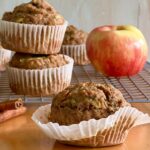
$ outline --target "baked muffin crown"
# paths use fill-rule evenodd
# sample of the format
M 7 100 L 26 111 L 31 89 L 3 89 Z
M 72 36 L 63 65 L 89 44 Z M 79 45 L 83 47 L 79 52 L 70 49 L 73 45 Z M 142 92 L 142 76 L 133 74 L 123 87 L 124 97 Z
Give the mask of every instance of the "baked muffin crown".
M 49 25 L 60 25 L 64 24 L 65 20 L 64 19 L 49 3 L 44 0 L 32 0 L 31 2 L 22 4 L 14 8 L 13 12 L 8 12 L 4 13 L 2 20 L 19 23 L 32 24 Z
M 82 30 L 78 29 L 74 26 L 73 25 L 69 25 L 67 28 L 64 39 L 63 44 L 64 45 L 72 45 L 85 44 L 87 37 L 88 34 Z
M 68 63 L 66 59 L 65 60 L 64 55 L 60 54 L 50 55 L 35 55 L 29 54 L 15 53 L 15 54 L 12 58 L 12 59 L 9 64 L 12 67 L 20 68 L 25 69 L 40 69 L 49 68 L 53 68 L 57 67 L 62 66 Z
M 99 119 L 104 118 L 116 112 L 120 107 L 129 106 L 130 104 L 126 102 L 126 101 L 123 97 L 122 93 L 117 89 L 111 85 L 110 84 L 106 84 L 86 83 L 79 83 L 81 84 L 74 85 L 67 88 L 63 91 L 61 92 L 53 99 L 51 112 L 50 116 L 50 120 L 53 122 L 58 122 L 58 123 L 67 125 L 70 124 L 79 123 L 80 121 L 92 119 L 92 118 Z M 58 113 L 59 115 L 56 114 Z M 64 118 L 62 117 L 65 116 Z
M 54 99 L 53 104 L 55 106 L 61 106 L 68 107 L 72 109 L 79 107 L 82 103 L 83 105 L 84 106 L 80 109 L 90 109 L 88 108 L 90 107 L 104 109 L 110 105 L 118 107 L 120 107 L 126 104 L 127 103 L 123 97 L 123 96 L 120 91 L 109 84 L 98 84 L 87 82 L 85 83 L 81 83 L 74 85 L 71 86 L 67 88 L 56 96 Z M 89 107 L 88 107 L 87 106 L 89 105 Z

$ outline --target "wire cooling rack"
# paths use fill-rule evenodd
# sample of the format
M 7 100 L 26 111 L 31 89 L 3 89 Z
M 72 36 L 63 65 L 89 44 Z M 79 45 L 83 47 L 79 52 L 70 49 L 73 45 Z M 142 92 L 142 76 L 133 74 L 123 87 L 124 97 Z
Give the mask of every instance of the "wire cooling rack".
M 142 71 L 138 74 L 134 76 L 130 77 L 116 78 L 112 77 L 108 77 L 104 76 L 100 73 L 96 72 L 96 70 L 91 66 L 93 65 L 79 66 L 74 66 L 73 74 L 71 84 L 73 84 L 81 82 L 86 82 L 105 83 L 109 83 L 113 85 L 120 90 L 123 94 L 126 100 L 127 100 L 130 102 L 150 102 L 150 63 L 147 63 Z M 1 72 L 0 75 L 0 101 L 6 100 L 7 99 L 12 100 L 10 99 L 21 98 L 27 103 L 34 102 L 51 102 L 52 98 L 53 97 L 32 97 L 25 95 L 17 95 L 11 91 L 11 90 L 9 87 L 8 77 L 6 72 Z

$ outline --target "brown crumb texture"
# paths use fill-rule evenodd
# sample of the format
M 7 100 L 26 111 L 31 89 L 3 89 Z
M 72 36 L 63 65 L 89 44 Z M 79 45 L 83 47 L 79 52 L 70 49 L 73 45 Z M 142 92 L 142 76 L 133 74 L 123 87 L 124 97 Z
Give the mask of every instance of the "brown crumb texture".
M 110 84 L 102 84 L 90 83 L 86 82 L 88 83 L 81 83 L 74 85 L 70 86 L 63 91 L 59 93 L 56 97 L 54 97 L 52 104 L 50 118 L 49 116 L 50 121 L 59 123 L 61 125 L 66 125 L 75 124 L 80 122 L 84 120 L 88 120 L 93 118 L 98 119 L 105 118 L 114 113 L 121 107 L 128 106 L 130 105 L 124 98 L 121 92 Z
M 8 12 L 4 13 L 3 17 L 2 19 L 6 21 L 14 22 L 18 23 L 33 24 L 50 25 L 60 25 L 64 24 L 64 19 L 49 3 L 44 0 L 32 0 L 32 1 L 28 3 L 24 3 L 20 5 L 15 7 L 13 11 L 14 12 Z
M 29 54 L 15 53 L 14 57 L 13 55 L 11 62 L 10 60 L 10 66 L 13 67 L 24 69 L 37 69 L 52 68 L 59 67 L 64 65 L 68 63 L 64 56 L 65 55 L 60 54 L 52 55 L 35 55 Z
M 63 44 L 64 45 L 72 45 L 85 44 L 87 37 L 88 34 L 82 30 L 77 29 L 75 26 L 71 25 L 70 24 L 67 28 L 64 39 Z

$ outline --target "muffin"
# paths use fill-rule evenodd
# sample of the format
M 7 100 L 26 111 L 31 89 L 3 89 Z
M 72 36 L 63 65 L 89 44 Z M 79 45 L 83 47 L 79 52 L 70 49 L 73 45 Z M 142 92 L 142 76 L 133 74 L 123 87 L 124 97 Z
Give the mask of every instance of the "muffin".
M 68 55 L 74 59 L 75 64 L 80 65 L 85 65 L 90 63 L 86 53 L 86 47 L 85 45 L 87 37 L 88 34 L 82 30 L 77 29 L 75 26 L 71 25 L 69 25 L 66 30 L 64 38 L 62 47 L 61 48 L 61 53 L 67 55 Z
M 10 87 L 12 90 L 14 92 L 21 95 L 42 96 L 46 96 L 55 94 L 61 91 L 69 85 L 71 80 L 73 65 L 73 59 L 67 56 L 61 54 L 51 55 L 38 55 L 26 54 L 16 53 L 12 58 L 7 69 L 8 73 Z
M 13 12 L 8 12 L 4 13 L 4 14 L 1 21 L 0 22 L 1 26 L 0 30 L 2 37 L 2 43 L 4 48 L 13 50 L 13 51 L 25 53 L 38 54 L 55 54 L 59 52 L 61 47 L 67 25 L 67 21 L 49 4 L 44 0 L 32 0 L 31 2 L 22 4 L 14 8 Z M 13 44 L 16 43 L 18 44 Z
M 135 126 L 140 125 L 147 123 L 150 123 L 150 119 L 149 115 L 141 112 L 135 108 L 131 107 L 129 103 L 124 99 L 120 91 L 109 84 L 81 83 L 76 85 L 70 86 L 55 96 L 51 104 L 46 105 L 39 108 L 33 113 L 32 118 L 35 123 L 39 126 L 42 131 L 52 139 L 55 139 L 62 143 L 78 146 L 94 147 L 98 147 L 109 146 L 120 144 L 124 142 L 127 136 L 129 129 Z
M 77 124 L 84 120 L 85 121 L 92 119 L 92 118 L 97 119 L 105 118 L 114 113 L 121 107 L 127 106 L 131 106 L 130 105 L 123 97 L 122 93 L 111 85 L 109 84 L 100 84 L 90 83 L 86 82 L 88 83 L 82 83 L 75 85 L 71 86 L 67 88 L 61 92 L 53 99 L 50 116 L 50 121 L 58 123 L 61 125 L 66 125 Z
M 130 106 L 130 105 L 124 98 L 121 92 L 117 89 L 112 86 L 113 85 L 107 84 L 85 83 L 79 83 L 81 84 L 74 85 L 67 88 L 61 92 L 55 97 L 54 97 L 51 108 L 51 112 L 49 115 L 49 120 L 54 123 L 58 123 L 59 125 L 63 125 L 70 126 L 68 125 L 78 124 L 83 121 L 87 121 L 91 119 L 95 119 L 98 120 L 103 118 L 107 118 L 109 116 L 113 114 L 121 108 L 121 107 Z M 102 131 L 104 132 L 98 132 L 96 136 L 79 140 L 74 140 L 68 141 L 60 140 L 60 142 L 71 145 L 96 147 L 107 146 L 112 145 L 109 143 L 104 143 L 104 146 L 102 141 L 107 138 L 107 136 L 109 137 L 109 133 L 119 127 L 121 120 L 120 120 L 115 123 L 114 129 L 110 128 L 107 130 Z M 122 142 L 122 140 L 126 135 L 127 134 L 122 134 L 113 145 L 115 145 Z M 106 137 L 104 134 L 108 134 Z
M 11 51 L 5 49 L 1 47 L 1 44 L 0 47 L 0 71 L 5 71 L 7 65 L 11 59 Z

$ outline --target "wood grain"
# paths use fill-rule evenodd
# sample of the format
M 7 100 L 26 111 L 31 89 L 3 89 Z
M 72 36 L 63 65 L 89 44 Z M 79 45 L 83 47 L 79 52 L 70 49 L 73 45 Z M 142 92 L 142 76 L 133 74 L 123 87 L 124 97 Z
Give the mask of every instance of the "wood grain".
M 85 150 L 85 148 L 80 147 L 74 147 L 61 144 L 50 139 L 39 129 L 31 119 L 31 116 L 34 111 L 42 104 L 27 104 L 28 112 L 27 110 L 26 114 L 16 118 L 12 119 L 1 124 L 0 125 L 0 150 Z M 139 126 L 130 130 L 128 137 L 125 143 L 124 144 L 112 147 L 99 148 L 99 149 L 104 150 L 150 150 L 150 124 L 146 124 L 148 125 Z M 150 103 L 134 103 L 133 106 L 146 113 L 150 113 Z M 93 148 L 90 150 L 98 150 L 98 148 Z M 91 148 L 86 148 L 88 150 Z

